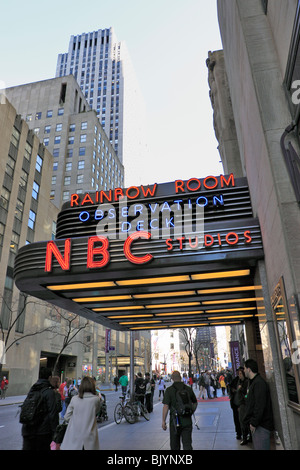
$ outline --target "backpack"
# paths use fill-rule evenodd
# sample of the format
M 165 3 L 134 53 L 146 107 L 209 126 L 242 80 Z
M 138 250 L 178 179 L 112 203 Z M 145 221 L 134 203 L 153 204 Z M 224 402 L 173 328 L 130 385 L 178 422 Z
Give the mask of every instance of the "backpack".
M 47 413 L 47 405 L 43 394 L 44 389 L 31 389 L 28 394 L 21 407 L 20 418 L 19 420 L 21 424 L 33 426 L 40 424 L 43 420 Z
M 74 386 L 72 387 L 70 387 L 68 393 L 68 398 L 71 399 L 73 398 L 71 397 L 78 395 L 78 392 Z
M 196 408 L 196 404 L 192 402 L 190 393 L 188 388 L 185 387 L 180 389 L 176 389 L 176 393 L 175 397 L 176 399 L 176 403 L 175 407 L 178 415 L 181 416 L 191 416 L 194 412 Z

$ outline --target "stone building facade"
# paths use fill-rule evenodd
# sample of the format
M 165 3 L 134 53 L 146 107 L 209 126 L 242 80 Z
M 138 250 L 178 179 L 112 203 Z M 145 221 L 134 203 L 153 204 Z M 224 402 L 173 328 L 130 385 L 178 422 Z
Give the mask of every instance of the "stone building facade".
M 259 218 L 263 238 L 264 260 L 257 264 L 257 277 L 263 285 L 265 310 L 261 314 L 258 325 L 259 333 L 250 344 L 249 356 L 257 360 L 270 385 L 272 396 L 276 430 L 284 449 L 300 449 L 300 421 L 300 378 L 298 344 L 300 344 L 299 314 L 300 282 L 299 144 L 299 107 L 293 94 L 300 87 L 297 81 L 299 73 L 299 2 L 295 0 L 254 0 L 250 2 L 243 0 L 218 0 L 218 16 L 222 41 L 224 50 L 209 53 L 208 64 L 212 103 L 214 110 L 214 122 L 221 157 L 225 168 L 239 175 L 247 176 L 254 214 Z

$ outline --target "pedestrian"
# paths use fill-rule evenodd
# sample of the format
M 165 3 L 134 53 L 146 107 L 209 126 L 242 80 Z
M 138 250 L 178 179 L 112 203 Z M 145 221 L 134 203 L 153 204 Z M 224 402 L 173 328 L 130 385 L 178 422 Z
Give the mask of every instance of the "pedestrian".
M 120 377 L 119 382 L 121 386 L 122 392 L 125 398 L 126 395 L 128 383 L 128 378 L 126 374 L 124 374 Z
M 245 375 L 244 371 L 244 367 L 240 366 L 238 370 L 238 376 L 239 378 L 237 384 L 237 389 L 234 400 L 236 405 L 238 408 L 239 419 L 240 423 L 242 436 L 241 445 L 246 445 L 249 441 L 248 434 L 249 436 L 249 426 L 244 424 L 243 420 L 245 415 L 246 403 L 246 398 L 248 386 L 248 380 Z
M 270 450 L 270 445 L 271 433 L 273 430 L 273 417 L 270 393 L 268 385 L 258 372 L 258 367 L 257 362 L 252 359 L 249 359 L 245 361 L 244 367 L 245 375 L 249 380 L 246 402 L 245 413 L 243 420 L 244 425 L 249 425 L 252 437 L 253 446 L 254 450 Z
M 66 380 L 62 382 L 59 387 L 59 392 L 61 397 L 62 407 L 61 416 L 63 419 L 66 411 L 65 397 L 64 393 L 64 389 L 66 385 L 67 381 Z
M 236 439 L 241 440 L 242 438 L 242 432 L 241 425 L 239 417 L 239 410 L 238 412 L 239 405 L 237 404 L 239 400 L 236 396 L 237 394 L 238 389 L 239 375 L 237 375 L 231 382 L 229 386 L 230 405 L 233 413 L 233 419 L 235 427 L 236 435 Z
M 210 374 L 208 370 L 205 370 L 204 377 L 205 388 L 206 390 L 208 399 L 212 399 L 211 394 L 210 388 L 211 384 L 210 378 Z
M 114 379 L 115 391 L 118 391 L 118 386 L 119 380 L 117 376 L 115 376 Z
M 60 413 L 62 410 L 62 404 L 60 392 L 59 393 L 60 380 L 59 376 L 51 376 L 49 379 L 50 384 L 54 391 L 55 391 L 56 405 L 58 413 Z
M 142 376 L 142 372 L 138 372 L 135 381 L 134 386 L 135 384 L 135 393 L 137 400 L 144 404 L 145 394 L 146 386 L 145 381 Z
M 153 403 L 155 388 L 156 383 L 154 377 L 152 376 L 151 380 L 150 378 L 151 388 L 151 404 L 150 409 L 151 407 L 151 412 L 153 412 Z
M 73 383 L 73 381 L 69 379 L 66 384 L 63 390 L 63 392 L 65 399 L 64 403 L 65 405 L 65 413 L 71 400 L 71 396 L 69 396 L 69 390 L 71 387 Z
M 204 378 L 204 374 L 205 373 L 201 372 L 198 383 L 199 387 L 199 392 L 198 399 L 206 399 L 205 395 L 206 393 L 205 383 Z
M 225 378 L 225 377 L 222 372 L 221 375 L 219 377 L 219 381 L 222 391 L 223 396 L 225 396 L 226 387 Z
M 163 398 L 164 396 L 166 386 L 163 378 L 162 375 L 159 379 L 158 383 L 159 397 L 159 401 L 161 396 L 161 394 Z
M 3 376 L 1 383 L 1 396 L 0 394 L 1 399 L 5 399 L 7 390 L 8 388 L 9 383 L 6 377 L 7 376 Z
M 59 413 L 57 407 L 57 399 L 55 394 L 57 393 L 52 387 L 49 381 L 52 373 L 50 368 L 41 368 L 37 382 L 30 389 L 29 393 L 39 391 L 42 393 L 43 401 L 45 404 L 45 409 L 40 422 L 33 424 L 23 424 L 22 429 L 23 445 L 22 450 L 45 451 L 50 450 L 50 445 L 53 439 L 54 433 L 59 422 Z
M 211 387 L 211 391 L 213 394 L 214 398 L 217 398 L 217 377 L 215 373 L 213 371 L 210 376 L 211 385 L 212 389 Z
M 153 407 L 151 403 L 151 394 L 152 396 L 151 389 L 152 388 L 151 385 L 150 375 L 151 374 L 147 373 L 145 375 L 145 404 L 146 408 L 149 413 L 153 411 Z
M 100 448 L 96 416 L 100 410 L 100 398 L 96 393 L 95 380 L 87 376 L 83 378 L 80 386 L 78 395 L 74 396 L 71 400 L 65 415 L 65 420 L 68 424 L 65 435 L 60 448 L 62 450 L 99 450 Z
M 176 391 L 186 391 L 190 398 L 192 405 L 191 413 L 195 411 L 197 406 L 197 399 L 191 387 L 188 386 L 181 381 L 181 376 L 179 371 L 173 371 L 172 376 L 173 384 L 169 387 L 167 389 L 163 399 L 162 424 L 162 429 L 165 430 L 167 429 L 166 421 L 168 413 L 170 412 L 169 426 L 170 432 L 170 446 L 171 450 L 180 450 L 181 442 L 182 444 L 183 450 L 193 450 L 192 445 L 192 414 L 184 416 L 180 416 L 177 411 Z

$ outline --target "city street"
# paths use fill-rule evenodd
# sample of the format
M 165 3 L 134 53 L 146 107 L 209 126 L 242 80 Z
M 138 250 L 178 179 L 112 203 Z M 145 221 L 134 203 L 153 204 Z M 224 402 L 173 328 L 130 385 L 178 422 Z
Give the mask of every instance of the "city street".
M 0 450 L 21 450 L 22 446 L 21 425 L 19 422 L 18 414 L 20 409 L 18 404 L 4 405 L 4 399 L 0 404 L 0 428 Z M 114 409 L 119 400 L 121 393 L 120 386 L 118 391 L 105 391 L 106 400 L 107 406 L 108 420 L 98 424 L 98 428 L 101 429 L 114 422 Z M 154 404 L 158 403 L 158 390 L 155 390 L 154 400 Z

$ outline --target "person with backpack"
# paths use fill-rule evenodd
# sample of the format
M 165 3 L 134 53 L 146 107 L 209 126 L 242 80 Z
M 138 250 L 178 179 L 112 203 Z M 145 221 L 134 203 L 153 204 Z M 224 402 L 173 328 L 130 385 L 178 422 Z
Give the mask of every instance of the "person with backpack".
M 22 426 L 23 445 L 22 450 L 50 450 L 50 445 L 52 441 L 55 430 L 59 423 L 59 413 L 57 406 L 56 392 L 51 385 L 49 379 L 52 374 L 51 369 L 47 368 L 41 368 L 37 382 L 31 388 L 21 408 L 20 417 L 20 422 Z
M 192 416 L 197 407 L 197 399 L 191 387 L 188 386 L 181 381 L 181 376 L 179 371 L 173 371 L 171 378 L 173 380 L 173 384 L 167 388 L 163 399 L 162 426 L 163 430 L 167 429 L 166 421 L 169 411 L 170 413 L 170 419 L 169 423 L 170 433 L 170 446 L 171 450 L 180 450 L 181 442 L 184 450 L 193 450 L 192 445 Z

